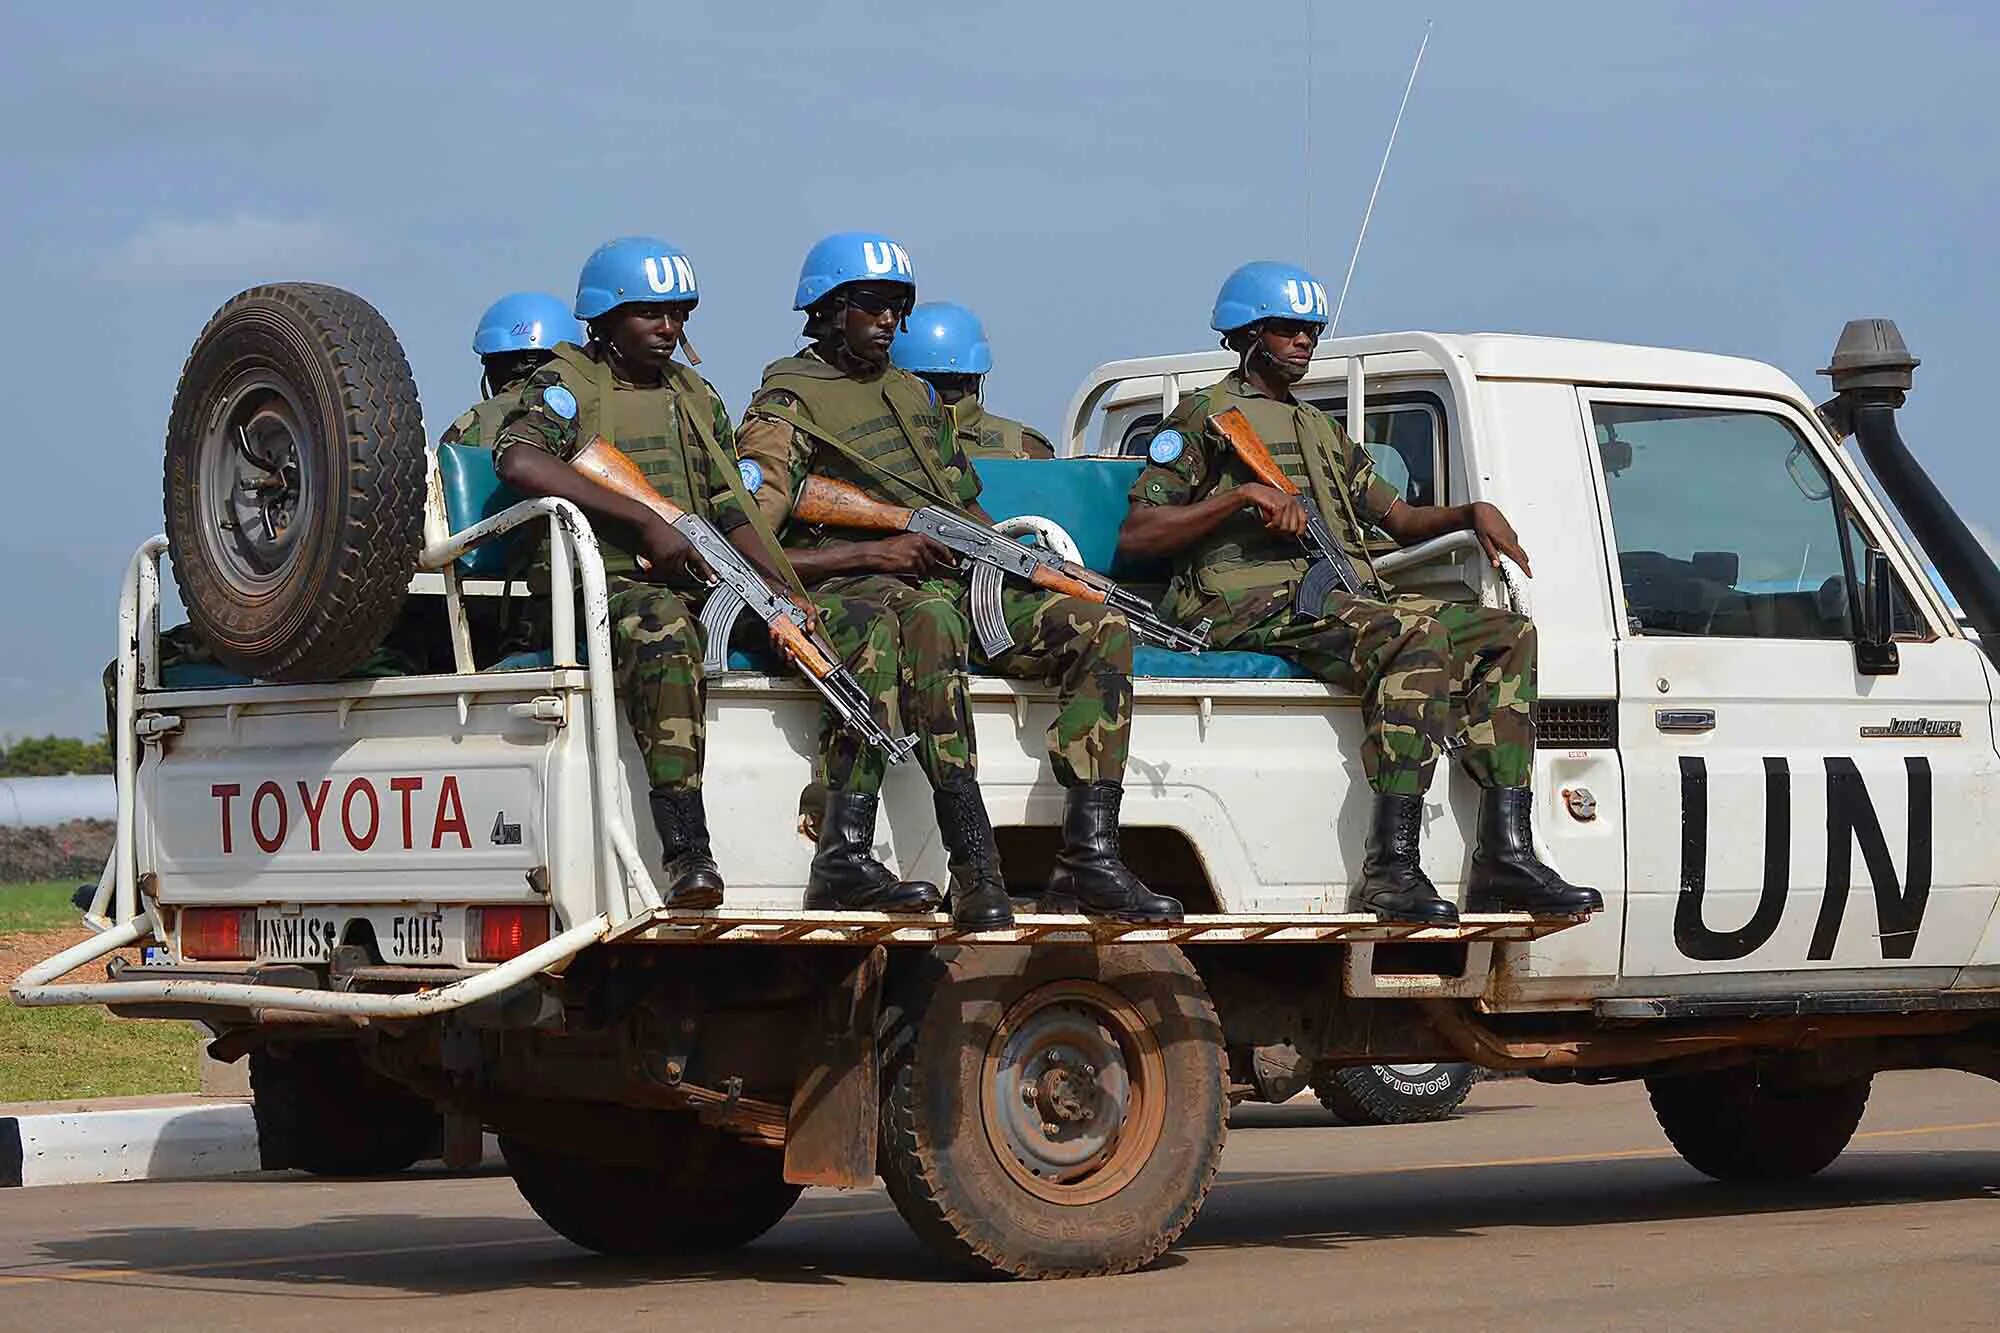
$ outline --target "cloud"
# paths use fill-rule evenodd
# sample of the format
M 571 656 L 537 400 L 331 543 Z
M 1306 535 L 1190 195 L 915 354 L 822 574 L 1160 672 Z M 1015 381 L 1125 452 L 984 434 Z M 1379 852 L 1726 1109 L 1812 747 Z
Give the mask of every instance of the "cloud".
M 99 275 L 102 279 L 162 286 L 220 278 L 240 279 L 264 271 L 322 268 L 350 254 L 355 247 L 346 232 L 333 224 L 311 220 L 290 220 L 240 212 L 228 218 L 205 220 L 156 219 L 123 242 L 100 264 Z

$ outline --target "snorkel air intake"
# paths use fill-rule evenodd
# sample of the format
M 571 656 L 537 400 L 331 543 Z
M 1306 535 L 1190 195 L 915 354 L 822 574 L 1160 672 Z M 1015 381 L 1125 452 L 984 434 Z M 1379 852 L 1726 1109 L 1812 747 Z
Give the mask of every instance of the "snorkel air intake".
M 1935 485 L 1900 437 L 1895 415 L 1912 386 L 1914 369 L 1918 364 L 1892 319 L 1871 318 L 1848 321 L 1839 338 L 1830 365 L 1819 373 L 1830 376 L 1837 397 L 1820 407 L 1820 415 L 1838 435 L 1852 432 L 1872 473 L 1963 609 L 1989 657 L 2000 666 L 2000 574 L 1991 555 Z

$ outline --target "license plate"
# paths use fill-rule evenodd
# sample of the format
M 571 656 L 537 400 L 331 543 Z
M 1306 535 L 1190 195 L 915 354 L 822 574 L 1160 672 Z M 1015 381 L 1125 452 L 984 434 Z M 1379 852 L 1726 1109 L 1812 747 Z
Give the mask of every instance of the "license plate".
M 390 921 L 386 936 L 378 934 L 377 943 L 385 961 L 410 963 L 439 961 L 446 958 L 447 953 L 443 914 L 439 912 L 396 914 Z
M 329 961 L 344 921 L 326 910 L 309 910 L 288 914 L 260 910 L 257 922 L 257 957 L 264 961 L 311 963 Z
M 403 964 L 454 962 L 457 950 L 454 938 L 463 920 L 463 911 L 413 910 L 406 908 L 375 908 L 309 907 L 289 914 L 273 908 L 260 909 L 257 922 L 257 956 L 264 962 L 322 963 L 330 962 L 333 950 L 344 937 L 350 942 L 372 935 L 377 953 L 383 962 Z

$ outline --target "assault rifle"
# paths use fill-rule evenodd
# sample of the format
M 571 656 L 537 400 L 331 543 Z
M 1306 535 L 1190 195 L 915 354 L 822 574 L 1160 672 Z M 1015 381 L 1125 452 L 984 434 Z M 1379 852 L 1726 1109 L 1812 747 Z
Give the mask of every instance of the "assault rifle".
M 1001 583 L 1010 574 L 1039 588 L 1107 606 L 1124 614 L 1135 634 L 1169 649 L 1197 653 L 1207 646 L 1208 620 L 1189 630 L 1158 618 L 1148 603 L 1099 573 L 1058 557 L 1043 548 L 1026 546 L 984 525 L 939 505 L 913 509 L 877 501 L 849 484 L 817 476 L 808 476 L 791 511 L 798 520 L 832 527 L 923 534 L 972 562 L 970 597 L 971 620 L 982 651 L 990 660 L 1006 653 L 1014 644 L 1000 607 Z
M 1309 566 L 1294 596 L 1294 611 L 1304 617 L 1317 617 L 1323 613 L 1326 600 L 1335 589 L 1355 597 L 1376 597 L 1380 592 L 1364 581 L 1329 527 L 1315 500 L 1286 475 L 1240 409 L 1231 407 L 1209 418 L 1227 440 L 1237 455 L 1258 480 L 1301 502 L 1307 517 L 1307 528 L 1301 539 L 1309 558 Z
M 729 634 L 739 614 L 748 607 L 764 621 L 774 645 L 814 686 L 846 726 L 883 751 L 890 763 L 903 761 L 917 746 L 915 736 L 894 737 L 873 717 L 867 694 L 824 636 L 812 627 L 806 609 L 772 588 L 742 554 L 708 522 L 682 510 L 662 496 L 629 458 L 600 435 L 572 460 L 572 467 L 600 485 L 642 504 L 666 520 L 692 547 L 714 576 L 700 619 L 706 632 L 705 671 L 722 670 L 726 664 Z

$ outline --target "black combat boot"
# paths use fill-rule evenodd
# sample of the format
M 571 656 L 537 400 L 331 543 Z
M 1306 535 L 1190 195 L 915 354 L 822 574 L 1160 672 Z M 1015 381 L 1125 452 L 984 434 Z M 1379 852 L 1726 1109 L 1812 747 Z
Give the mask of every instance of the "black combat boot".
M 1063 829 L 1064 843 L 1052 871 L 1045 903 L 1049 911 L 1079 910 L 1086 914 L 1128 921 L 1179 921 L 1184 913 L 1180 901 L 1152 891 L 1121 862 L 1119 827 L 1123 788 L 1118 782 L 1098 781 L 1067 789 Z
M 1481 791 L 1477 842 L 1466 885 L 1465 904 L 1468 911 L 1490 912 L 1513 911 L 1549 916 L 1581 915 L 1601 910 L 1604 902 L 1595 889 L 1570 885 L 1536 856 L 1532 845 L 1531 822 L 1532 793 L 1526 788 L 1489 788 Z
M 1436 925 L 1451 925 L 1457 922 L 1457 909 L 1441 897 L 1422 869 L 1419 856 L 1423 803 L 1422 796 L 1375 793 L 1374 810 L 1360 882 L 1350 896 L 1354 910 L 1374 912 L 1383 919 Z
M 818 849 L 813 861 L 804 904 L 808 910 L 852 910 L 928 914 L 938 910 L 941 900 L 935 885 L 919 881 L 902 881 L 872 854 L 879 802 L 877 794 L 828 791 L 821 816 Z
M 652 815 L 663 846 L 663 867 L 665 874 L 665 905 L 672 910 L 712 909 L 723 902 L 724 883 L 711 851 L 701 790 L 697 789 L 656 788 L 649 793 Z
M 934 805 L 941 837 L 948 854 L 951 881 L 950 908 L 953 924 L 966 931 L 1003 929 L 1013 924 L 1013 914 L 990 821 L 976 780 L 966 775 L 934 789 Z

